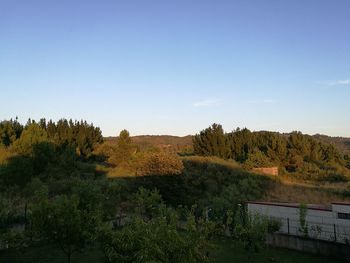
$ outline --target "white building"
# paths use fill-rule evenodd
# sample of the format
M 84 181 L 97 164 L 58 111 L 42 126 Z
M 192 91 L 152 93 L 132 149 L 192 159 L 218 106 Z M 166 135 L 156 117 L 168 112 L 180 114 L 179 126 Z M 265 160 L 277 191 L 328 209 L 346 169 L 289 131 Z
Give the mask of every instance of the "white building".
M 335 202 L 328 206 L 309 204 L 307 205 L 306 216 L 306 220 L 308 232 L 308 236 L 312 238 L 333 241 L 344 243 L 350 243 L 350 203 L 340 202 Z M 282 225 L 279 232 L 294 235 L 303 236 L 304 234 L 300 227 L 300 204 L 294 203 L 257 202 L 248 202 L 248 212 L 253 215 L 257 214 L 281 221 Z

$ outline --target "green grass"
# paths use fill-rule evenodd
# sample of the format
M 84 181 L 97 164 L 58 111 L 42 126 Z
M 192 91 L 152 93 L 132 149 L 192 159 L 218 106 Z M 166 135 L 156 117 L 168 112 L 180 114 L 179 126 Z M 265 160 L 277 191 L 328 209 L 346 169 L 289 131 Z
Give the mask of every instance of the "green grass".
M 229 263 L 236 262 L 259 263 L 271 262 L 282 263 L 301 263 L 305 262 L 310 263 L 321 263 L 342 262 L 335 259 L 329 258 L 322 256 L 299 252 L 286 249 L 281 249 L 271 248 L 267 247 L 258 253 L 250 253 L 242 248 L 242 247 L 227 240 L 222 241 L 218 242 L 218 247 L 214 254 L 215 258 L 215 263 Z
M 45 246 L 34 247 L 18 250 L 0 251 L 0 262 L 3 263 L 63 263 L 67 262 L 67 258 L 63 252 L 50 244 Z M 92 249 L 87 249 L 82 253 L 77 252 L 72 255 L 71 259 L 71 263 L 93 263 L 104 262 L 104 255 L 99 249 L 94 248 Z
M 336 260 L 320 256 L 283 249 L 266 248 L 259 253 L 249 253 L 239 246 L 234 244 L 229 240 L 223 240 L 218 242 L 214 252 L 212 254 L 215 259 L 214 263 L 229 263 L 234 262 L 261 263 L 268 262 L 291 263 L 301 263 L 306 262 L 311 263 L 315 262 L 319 263 L 342 262 Z M 0 252 L 0 263 L 63 263 L 67 262 L 65 255 L 58 249 L 50 245 L 44 245 L 46 246 L 32 247 L 27 249 L 3 251 Z M 72 257 L 72 263 L 93 263 L 104 262 L 104 257 L 101 251 L 95 248 L 84 251 L 84 253 L 75 253 Z

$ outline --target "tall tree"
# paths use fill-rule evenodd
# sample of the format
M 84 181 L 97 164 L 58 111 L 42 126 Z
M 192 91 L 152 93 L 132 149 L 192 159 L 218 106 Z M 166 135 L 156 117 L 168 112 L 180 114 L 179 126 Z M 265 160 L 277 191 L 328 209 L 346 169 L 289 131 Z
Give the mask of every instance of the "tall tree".
M 70 263 L 72 254 L 81 250 L 87 245 L 95 239 L 100 220 L 99 214 L 97 210 L 93 209 L 89 206 L 84 205 L 77 196 L 60 196 L 52 200 L 44 199 L 34 207 L 32 216 L 34 228 L 37 233 L 55 243 L 64 253 L 67 257 L 67 262 Z
M 31 123 L 25 128 L 20 137 L 14 144 L 14 147 L 19 154 L 26 155 L 31 155 L 33 150 L 33 146 L 40 143 L 48 141 L 48 137 L 46 131 L 37 124 L 35 123 Z
M 19 123 L 17 117 L 15 120 L 11 119 L 9 121 L 5 120 L 0 122 L 0 145 L 3 144 L 4 146 L 8 146 L 10 145 L 16 140 L 20 137 L 23 130 L 23 126 Z
M 193 141 L 194 153 L 199 155 L 208 156 L 217 156 L 221 158 L 228 158 L 230 154 L 229 149 L 228 142 L 225 134 L 221 125 L 213 123 L 213 125 L 202 131 L 198 134 L 194 136 Z
M 117 139 L 117 146 L 114 150 L 114 152 L 110 158 L 111 162 L 115 164 L 116 165 L 127 165 L 130 160 L 135 147 L 133 146 L 130 134 L 127 130 L 123 129 L 120 133 Z

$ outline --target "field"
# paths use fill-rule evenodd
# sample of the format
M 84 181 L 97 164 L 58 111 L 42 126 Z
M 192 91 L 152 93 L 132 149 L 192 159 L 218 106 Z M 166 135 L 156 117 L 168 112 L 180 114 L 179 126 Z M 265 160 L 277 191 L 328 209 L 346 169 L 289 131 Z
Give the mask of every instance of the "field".
M 290 176 L 283 175 L 275 176 L 261 174 L 257 177 L 268 179 L 269 183 L 264 191 L 264 195 L 260 199 L 261 201 L 282 202 L 292 202 L 309 203 L 329 205 L 333 202 L 338 201 L 350 201 L 349 189 L 350 183 L 348 182 L 306 182 L 297 178 L 293 178 Z M 201 180 L 205 181 L 209 174 L 214 174 L 210 182 L 212 186 L 221 182 L 222 175 L 216 176 L 217 171 L 228 171 L 228 178 L 238 176 L 243 173 L 246 177 L 251 177 L 254 175 L 241 167 L 241 165 L 231 160 L 223 160 L 216 157 L 185 156 L 181 158 L 184 163 L 190 163 L 191 165 L 185 165 L 185 175 L 193 167 L 198 167 L 203 166 L 202 168 L 195 172 Z M 99 164 L 97 166 L 97 170 L 104 174 L 109 178 L 114 179 L 127 178 L 137 180 L 133 171 L 123 167 L 110 167 Z M 165 184 L 168 179 L 163 177 Z M 180 175 L 178 179 L 185 178 Z

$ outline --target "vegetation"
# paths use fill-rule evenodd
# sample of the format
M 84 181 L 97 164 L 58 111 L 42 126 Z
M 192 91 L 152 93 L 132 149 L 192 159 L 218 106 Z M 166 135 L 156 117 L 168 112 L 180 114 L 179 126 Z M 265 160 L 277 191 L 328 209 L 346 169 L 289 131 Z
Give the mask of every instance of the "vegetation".
M 300 204 L 299 211 L 299 221 L 300 227 L 299 231 L 303 234 L 304 237 L 308 237 L 309 236 L 308 229 L 308 224 L 306 220 L 307 212 L 307 206 L 304 204 Z
M 257 263 L 279 262 L 292 263 L 304 262 L 317 263 L 327 263 L 342 262 L 335 259 L 284 249 L 267 248 L 259 253 L 252 254 L 252 255 L 241 246 L 227 239 L 223 239 L 214 243 L 215 246 L 211 254 L 213 258 L 213 262 L 220 263 L 246 262 L 248 257 L 250 257 L 250 262 Z M 59 249 L 49 244 L 38 246 L 25 248 L 20 251 L 11 249 L 6 251 L 0 252 L 0 262 L 23 263 L 30 263 L 34 262 L 47 263 L 60 263 L 65 262 L 66 259 Z M 103 262 L 104 258 L 103 252 L 98 248 L 88 248 L 85 252 L 86 253 L 76 254 L 72 257 L 72 263 L 80 263 L 78 262 L 90 263 Z
M 91 204 L 87 204 L 85 199 L 82 203 L 77 196 L 70 197 L 64 196 L 60 196 L 52 200 L 43 200 L 33 208 L 32 221 L 34 228 L 34 230 L 44 238 L 57 244 L 58 248 L 62 250 L 67 257 L 67 262 L 71 263 L 71 257 L 73 253 L 80 251 L 90 242 L 94 241 L 94 234 L 96 233 L 99 220 L 98 214 L 91 206 Z
M 93 262 L 210 262 L 219 257 L 215 254 L 215 241 L 229 235 L 232 242 L 245 250 L 262 254 L 267 232 L 277 231 L 280 224 L 247 213 L 244 203 L 250 200 L 276 198 L 283 202 L 283 196 L 288 196 L 287 188 L 292 189 L 295 199 L 310 193 L 310 187 L 287 185 L 280 179 L 249 172 L 253 166 L 278 165 L 287 171 L 284 178 L 300 178 L 299 174 L 309 165 L 314 165 L 319 169 L 312 172 L 312 180 L 317 175 L 317 180 L 323 176 L 327 180 L 346 180 L 346 158 L 331 146 L 317 142 L 313 139 L 301 134 L 281 135 L 267 132 L 253 133 L 246 129 L 225 133 L 220 125 L 214 125 L 193 137 L 193 151 L 197 156 L 191 155 L 192 147 L 187 147 L 188 136 L 185 143 L 173 138 L 155 137 L 157 144 L 150 144 L 150 138 L 146 137 L 146 143 L 131 137 L 128 131 L 123 130 L 116 139 L 103 140 L 100 129 L 84 121 L 61 120 L 57 122 L 43 120 L 37 121 L 30 120 L 23 126 L 16 120 L 0 121 L 0 251 L 0 260 L 21 262 L 21 255 L 14 256 L 14 251 L 31 255 L 31 250 L 40 252 L 45 246 L 63 261 L 72 262 L 92 253 Z M 345 187 L 341 192 L 328 192 L 328 199 L 346 198 L 348 191 Z M 297 198 L 293 187 L 300 187 L 303 194 Z M 51 261 L 50 255 L 42 256 L 42 261 Z M 34 256 L 28 256 L 28 262 L 35 262 Z M 327 192 L 319 187 L 318 194 Z M 295 169 L 289 169 L 291 164 L 295 165 Z M 278 193 L 277 189 L 283 189 L 283 193 Z
M 270 247 L 265 248 L 258 253 L 251 253 L 251 251 L 248 251 L 241 245 L 226 239 L 223 239 L 218 242 L 217 248 L 215 252 L 215 262 L 220 263 L 242 262 L 246 262 L 248 258 L 250 260 L 248 262 L 257 263 L 279 262 L 288 263 L 308 262 L 313 263 L 343 262 L 337 260 L 333 258 L 329 258 L 322 256 L 315 255 L 284 249 L 277 249 Z
M 225 134 L 220 124 L 213 124 L 212 126 L 202 131 L 193 138 L 194 153 L 198 155 L 207 156 L 216 156 L 227 159 L 232 159 L 242 164 L 247 168 L 274 166 L 278 166 L 281 173 L 288 173 L 305 180 L 328 181 L 347 181 L 349 173 L 348 164 L 348 155 L 341 152 L 332 144 L 323 143 L 309 135 L 304 135 L 299 132 L 293 132 L 289 134 L 282 134 L 264 131 L 258 132 L 252 132 L 246 128 L 240 129 Z
M 141 219 L 134 219 L 117 231 L 110 229 L 104 229 L 101 234 L 101 245 L 108 262 L 202 262 L 207 262 L 209 259 L 207 255 L 209 248 L 207 240 L 210 230 L 205 222 L 201 224 L 197 223 L 189 216 L 187 223 L 181 229 L 179 226 L 179 218 L 176 212 L 161 205 L 159 214 L 146 221 Z
M 175 155 L 164 152 L 156 152 L 154 153 L 149 153 L 144 155 L 140 160 L 137 170 L 137 175 L 146 176 L 175 175 L 181 174 L 184 168 L 182 161 Z

